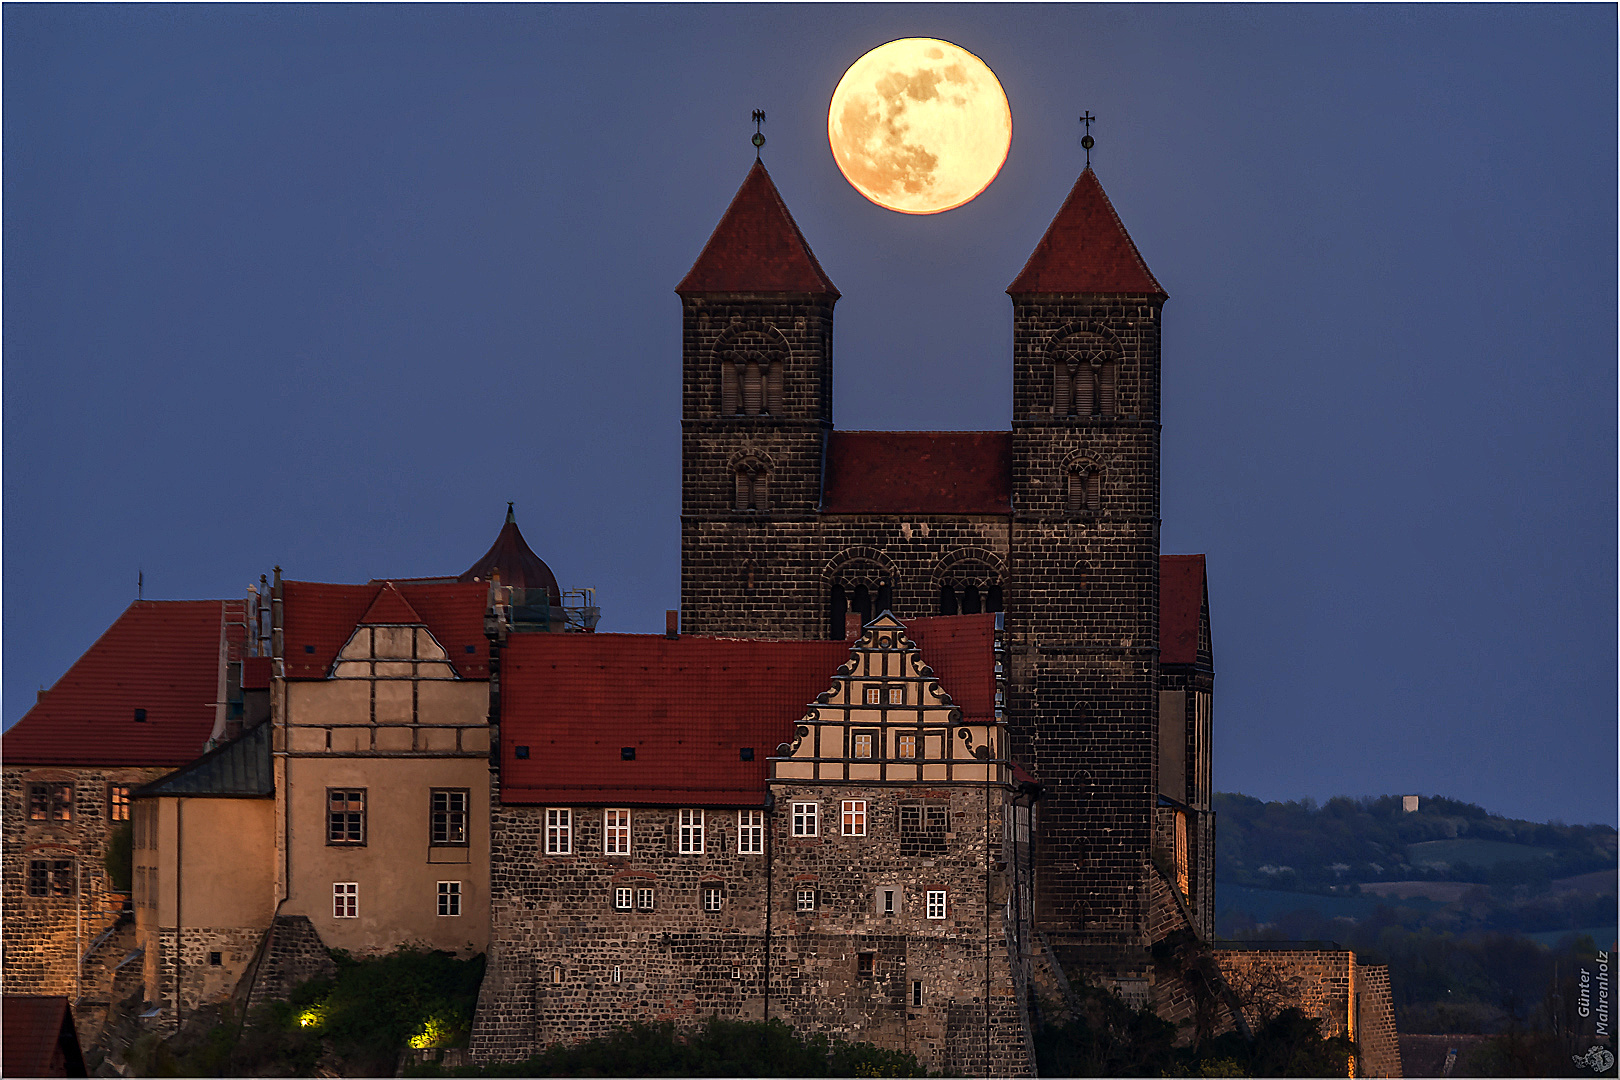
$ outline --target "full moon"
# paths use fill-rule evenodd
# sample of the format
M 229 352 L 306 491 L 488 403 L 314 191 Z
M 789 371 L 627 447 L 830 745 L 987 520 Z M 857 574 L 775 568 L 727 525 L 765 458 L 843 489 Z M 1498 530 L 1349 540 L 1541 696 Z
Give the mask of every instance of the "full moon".
M 911 214 L 933 214 L 956 208 L 972 200 L 994 180 L 1009 153 L 1012 126 L 1009 105 L 999 80 L 977 56 L 947 41 L 929 38 L 907 38 L 888 42 L 866 53 L 849 68 L 834 90 L 828 116 L 828 136 L 833 156 L 845 178 L 867 199 L 888 209 Z

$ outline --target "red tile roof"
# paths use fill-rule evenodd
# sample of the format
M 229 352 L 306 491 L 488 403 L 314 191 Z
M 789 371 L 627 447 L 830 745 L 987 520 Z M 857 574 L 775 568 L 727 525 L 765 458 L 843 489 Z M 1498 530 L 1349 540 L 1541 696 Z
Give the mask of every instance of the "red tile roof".
M 839 296 L 838 290 L 822 270 L 762 163 L 756 161 L 692 268 L 675 290 L 678 294 L 779 292 Z
M 501 585 L 527 589 L 546 588 L 551 605 L 561 607 L 561 595 L 558 583 L 549 566 L 532 551 L 519 530 L 510 502 L 506 520 L 490 550 L 459 577 L 462 582 L 477 580 L 490 582 L 498 568 Z
M 1011 512 L 1012 433 L 1006 432 L 833 432 L 829 435 L 822 509 L 824 513 L 1007 514 Z
M 365 614 L 359 621 L 367 625 L 422 625 L 424 621 L 403 597 L 392 582 L 386 582 Z
M 139 601 L 134 602 L 0 740 L 0 756 L 8 764 L 179 766 L 201 755 L 215 721 L 224 601 Z M 144 710 L 145 722 L 135 721 L 136 709 Z
M 607 634 L 575 635 L 512 635 L 502 656 L 501 797 L 504 802 L 559 805 L 758 806 L 766 792 L 767 758 L 793 737 L 795 726 L 849 656 L 851 644 L 844 641 L 775 641 Z M 993 615 L 913 620 L 923 657 L 967 716 L 989 716 L 994 697 Z M 741 761 L 739 749 L 754 747 L 754 761 Z M 635 747 L 635 760 L 622 760 L 623 747 Z M 516 758 L 518 746 L 528 747 L 528 759 Z
M 963 711 L 964 720 L 988 721 L 994 717 L 995 699 L 994 645 L 996 614 L 987 614 L 927 617 L 904 620 L 907 636 L 920 647 L 924 662 L 934 670 L 942 688 Z
M 1201 554 L 1189 555 L 1160 555 L 1160 664 L 1192 664 L 1197 662 L 1199 624 L 1207 589 L 1205 577 L 1205 556 Z
M 272 677 L 272 667 L 271 658 L 267 656 L 251 656 L 243 658 L 242 679 L 242 689 L 247 690 L 261 690 L 270 688 Z
M 7 994 L 0 1002 L 0 1075 L 14 1077 L 87 1076 L 85 1066 L 66 997 L 13 995 Z
M 1015 281 L 1005 290 L 1012 295 L 1072 293 L 1087 294 L 1147 294 L 1163 298 L 1167 295 L 1149 270 L 1089 165 L 1079 178 Z
M 283 581 L 283 646 L 285 676 L 291 679 L 326 679 L 338 652 L 388 589 L 397 589 L 404 609 L 390 603 L 379 609 L 386 615 L 410 614 L 420 616 L 408 621 L 424 623 L 447 652 L 461 678 L 488 679 L 488 644 L 483 632 L 489 587 L 481 583 L 433 584 L 390 583 L 359 585 Z M 395 617 L 380 621 L 397 622 Z

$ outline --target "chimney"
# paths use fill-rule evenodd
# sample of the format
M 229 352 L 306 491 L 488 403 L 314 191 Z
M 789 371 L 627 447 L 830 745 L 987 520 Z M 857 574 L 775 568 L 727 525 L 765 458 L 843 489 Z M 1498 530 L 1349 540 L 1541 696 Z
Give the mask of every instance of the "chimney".
M 863 625 L 861 615 L 857 612 L 848 612 L 846 616 L 846 640 L 856 640 L 862 635 Z
M 680 616 L 678 610 L 666 610 L 666 629 L 665 634 L 666 638 L 673 640 L 679 638 L 680 634 L 679 626 Z

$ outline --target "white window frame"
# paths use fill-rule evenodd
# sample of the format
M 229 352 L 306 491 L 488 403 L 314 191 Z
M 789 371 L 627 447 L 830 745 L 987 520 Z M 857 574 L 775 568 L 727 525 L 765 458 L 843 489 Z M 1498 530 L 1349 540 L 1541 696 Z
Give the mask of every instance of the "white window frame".
M 572 829 L 571 808 L 546 808 L 546 855 L 572 855 Z
M 702 910 L 706 913 L 718 913 L 723 909 L 724 901 L 724 888 L 720 884 L 703 884 L 700 889 Z
M 796 837 L 814 837 L 819 835 L 819 802 L 792 802 L 792 835 Z
M 926 895 L 926 917 L 932 920 L 943 919 L 947 918 L 947 890 L 929 890 Z
M 904 686 L 892 686 L 887 688 L 886 698 L 889 705 L 905 705 L 906 692 Z
M 738 854 L 764 854 L 764 821 L 763 810 L 739 810 L 738 815 Z
M 678 850 L 679 854 L 700 855 L 705 854 L 704 817 L 704 810 L 681 808 L 678 813 Z
M 651 911 L 655 909 L 655 893 L 653 887 L 636 888 L 636 906 L 638 911 Z
M 877 737 L 876 733 L 871 731 L 860 731 L 852 734 L 851 751 L 851 758 L 862 760 L 871 760 L 875 758 L 875 745 Z
M 896 751 L 895 755 L 896 760 L 903 761 L 917 760 L 920 756 L 919 751 L 921 740 L 921 736 L 917 733 L 909 731 L 896 732 L 895 741 Z M 905 753 L 903 740 L 911 739 L 910 748 L 912 753 Z
M 840 819 L 842 835 L 847 836 L 863 837 L 867 835 L 867 800 L 859 799 L 855 800 L 842 800 Z
M 801 912 L 813 912 L 817 909 L 816 896 L 816 889 L 812 887 L 801 887 L 796 890 L 796 911 Z
M 459 917 L 462 913 L 462 881 L 439 881 L 437 885 L 438 913 L 439 917 Z
M 603 832 L 604 855 L 625 856 L 630 854 L 631 846 L 631 812 L 628 808 L 604 809 Z
M 617 911 L 629 911 L 633 910 L 634 894 L 634 889 L 630 887 L 614 887 L 613 909 Z
M 877 685 L 867 685 L 863 687 L 863 705 L 876 706 L 882 704 L 882 688 Z
M 358 882 L 333 882 L 333 918 L 358 918 Z

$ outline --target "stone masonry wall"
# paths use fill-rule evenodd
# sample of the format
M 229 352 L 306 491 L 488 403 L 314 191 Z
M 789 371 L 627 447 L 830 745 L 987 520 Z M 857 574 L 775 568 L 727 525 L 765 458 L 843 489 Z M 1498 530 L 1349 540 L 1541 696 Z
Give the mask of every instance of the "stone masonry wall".
M 1403 1076 L 1399 1039 L 1394 1017 L 1391 987 L 1388 968 L 1384 965 L 1370 965 L 1357 963 L 1356 968 L 1357 980 L 1358 1042 L 1361 1053 L 1357 1075 L 1369 1077 L 1397 1078 Z
M 80 954 L 119 918 L 127 894 L 112 892 L 103 862 L 108 835 L 120 823 L 109 819 L 108 791 L 111 783 L 135 788 L 171 771 L 163 768 L 46 768 L 6 765 L 3 770 L 3 853 L 0 857 L 0 892 L 4 905 L 3 939 L 5 962 L 1 977 L 6 994 L 75 995 L 77 989 L 102 999 L 106 988 L 76 985 Z M 26 893 L 30 860 L 65 860 L 77 861 L 78 893 L 70 897 L 31 897 Z M 72 783 L 74 813 L 70 821 L 32 821 L 28 816 L 27 793 L 29 783 Z
M 250 1010 L 265 1001 L 284 999 L 291 990 L 301 982 L 318 977 L 330 977 L 336 975 L 336 966 L 313 924 L 305 915 L 276 916 L 266 943 L 248 1003 Z
M 823 825 L 836 824 L 837 805 L 827 792 L 783 787 L 768 822 L 770 854 L 737 854 L 737 810 L 706 810 L 704 854 L 679 854 L 677 809 L 633 809 L 631 856 L 604 856 L 601 808 L 573 808 L 573 854 L 543 855 L 544 808 L 504 806 L 495 809 L 491 962 L 481 997 L 471 1050 L 475 1060 L 516 1060 L 558 1040 L 587 1038 L 634 1020 L 694 1023 L 709 1015 L 756 1019 L 773 1015 L 805 1029 L 911 1051 L 933 1069 L 1021 1076 L 1031 1070 L 1000 915 L 1006 888 L 992 863 L 990 941 L 985 938 L 985 847 L 982 790 L 952 793 L 953 834 L 949 856 L 932 860 L 898 859 L 896 788 L 839 789 L 839 797 L 866 797 L 870 816 L 869 836 L 792 839 L 787 804 L 813 797 L 822 803 Z M 652 910 L 615 910 L 616 888 L 653 889 Z M 948 893 L 947 918 L 930 921 L 924 908 L 929 888 Z M 900 890 L 899 913 L 884 916 L 877 908 L 880 884 Z M 704 886 L 721 889 L 720 911 L 703 910 Z M 797 911 L 799 890 L 815 891 L 815 911 Z M 913 981 L 922 983 L 922 1004 L 913 1006 Z

